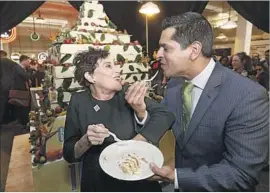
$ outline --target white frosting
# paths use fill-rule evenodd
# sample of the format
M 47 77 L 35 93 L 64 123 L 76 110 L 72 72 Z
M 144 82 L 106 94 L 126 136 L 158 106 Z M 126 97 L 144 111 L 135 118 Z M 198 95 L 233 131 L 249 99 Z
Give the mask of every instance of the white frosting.
M 79 52 L 84 51 L 89 49 L 89 46 L 94 48 L 97 49 L 103 49 L 106 45 L 99 46 L 91 44 L 62 44 L 60 49 L 60 53 L 57 53 L 57 57 L 55 56 L 51 56 L 52 54 L 49 50 L 49 53 L 50 57 L 56 59 L 56 57 L 58 62 L 59 60 L 67 54 L 72 54 L 72 56 L 64 63 L 72 63 L 75 55 Z M 110 49 L 109 51 L 112 56 L 116 58 L 117 54 L 121 54 L 125 59 L 130 61 L 134 61 L 138 54 L 139 55 L 140 54 L 141 56 L 141 52 L 138 53 L 131 44 L 125 52 L 123 48 L 125 46 L 121 45 L 110 45 Z M 141 50 L 143 48 L 139 45 L 136 46 Z
M 110 28 L 106 28 L 94 26 L 84 26 L 81 25 L 77 26 L 77 31 L 81 30 L 82 29 L 88 31 L 95 31 L 96 32 L 100 30 L 103 31 L 114 32 L 117 30 Z
M 82 7 L 83 11 L 83 18 L 80 12 L 80 18 L 81 25 L 77 25 L 77 29 L 70 32 L 71 37 L 76 38 L 78 44 L 62 44 L 57 51 L 56 46 L 49 49 L 49 57 L 57 62 L 67 54 L 71 54 L 71 57 L 64 63 L 72 63 L 74 58 L 76 54 L 82 51 L 89 50 L 89 46 L 96 49 L 104 49 L 105 46 L 109 46 L 110 47 L 109 51 L 112 57 L 117 61 L 117 54 L 121 54 L 126 61 L 121 67 L 121 77 L 127 82 L 131 83 L 137 80 L 148 79 L 148 74 L 149 66 L 144 66 L 143 64 L 133 63 L 129 63 L 135 60 L 135 58 L 142 55 L 142 48 L 139 44 L 135 46 L 140 50 L 135 49 L 134 45 L 130 44 L 130 35 L 126 34 L 114 34 L 110 32 L 115 32 L 115 29 L 109 28 L 107 22 L 108 18 L 105 12 L 104 13 L 103 5 L 98 3 L 98 1 L 93 1 L 91 2 L 85 2 Z M 74 78 L 74 74 L 75 66 L 70 66 L 67 71 L 62 72 L 63 66 L 54 66 L 52 69 L 52 74 L 54 78 L 53 84 L 55 88 L 59 88 L 62 85 L 65 78 Z M 70 97 L 70 93 L 64 91 L 64 102 L 69 101 Z M 74 84 L 73 80 L 69 88 L 81 88 L 77 81 Z M 119 40 L 125 45 L 109 45 Z M 88 17 L 89 15 L 89 10 L 93 10 L 92 13 L 92 17 Z M 97 41 L 105 45 L 95 45 Z M 94 36 L 89 32 L 91 31 L 95 32 Z M 87 32 L 78 31 L 83 29 L 87 31 Z M 103 33 L 96 33 L 100 30 Z M 84 26 L 87 21 L 88 25 Z M 86 36 L 88 40 L 84 40 Z M 86 44 L 89 40 L 90 38 L 90 42 Z M 104 37 L 101 35 L 104 34 Z M 94 25 L 90 24 L 93 23 Z
M 126 78 L 127 76 L 127 74 L 123 75 L 122 74 L 122 78 L 126 81 L 124 82 L 132 83 L 138 80 L 146 80 L 149 79 L 149 75 L 147 74 L 145 74 L 143 79 L 142 78 L 142 74 L 130 74 L 132 75 L 128 78 Z M 134 78 L 135 77 L 137 78 Z
M 92 26 L 91 23 L 93 23 L 98 26 L 107 27 L 108 25 L 105 20 L 96 18 L 81 18 L 81 25 L 78 25 L 78 27 L 91 27 L 92 30 L 95 26 Z M 88 23 L 88 26 L 85 26 L 85 23 Z
M 57 89 L 62 86 L 62 85 L 64 81 L 64 79 L 54 78 L 53 81 L 53 86 Z M 76 80 L 74 83 L 74 78 L 73 78 L 70 86 L 68 87 L 71 89 L 76 88 L 80 88 L 82 87 Z
M 90 37 L 93 42 L 99 41 L 100 42 L 104 44 L 110 44 L 119 39 L 121 41 L 126 44 L 129 43 L 130 43 L 130 35 L 126 34 L 117 34 L 104 33 L 105 38 L 102 42 L 101 39 L 102 33 L 95 33 L 95 37 L 94 37 L 89 33 L 85 32 L 71 31 L 70 34 L 72 37 L 81 38 L 81 35 L 83 35 L 89 38 Z
M 54 66 L 53 69 L 53 73 L 52 73 L 54 78 L 60 79 L 69 78 L 74 78 L 74 74 L 75 66 L 71 66 L 68 68 L 69 69 L 63 72 L 61 72 L 63 67 L 61 66 Z
M 123 74 L 133 73 L 148 72 L 149 68 L 149 66 L 146 66 L 146 68 L 143 64 L 133 63 L 124 63 L 126 64 L 122 65 L 121 69 Z M 133 71 L 129 68 L 130 64 L 133 68 L 131 69 L 135 69 Z
M 88 18 L 88 14 L 89 10 L 93 10 L 93 14 L 92 18 L 104 18 L 106 17 L 106 13 L 103 10 L 103 5 L 98 3 L 97 1 L 93 1 L 92 3 L 86 2 L 83 4 L 84 13 L 83 11 L 84 15 L 84 18 Z

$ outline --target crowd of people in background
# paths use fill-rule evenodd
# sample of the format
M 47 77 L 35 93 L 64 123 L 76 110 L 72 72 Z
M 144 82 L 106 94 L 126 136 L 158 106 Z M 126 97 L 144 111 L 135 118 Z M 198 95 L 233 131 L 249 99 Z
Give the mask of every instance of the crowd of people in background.
M 269 50 L 266 50 L 264 54 L 264 60 L 261 60 L 259 55 L 255 55 L 251 57 L 244 52 L 240 52 L 230 57 L 225 55 L 220 57 L 219 61 L 222 65 L 231 69 L 236 72 L 257 82 L 269 91 Z
M 268 92 L 269 90 L 269 50 L 266 50 L 262 60 L 258 54 L 254 55 L 251 57 L 244 52 L 240 52 L 235 54 L 236 55 L 228 56 L 226 51 L 225 53 L 224 51 L 224 55 L 220 56 L 219 57 L 214 55 L 213 57 L 215 61 L 218 61 L 224 66 L 231 69 L 236 72 L 244 76 L 253 80 L 264 87 Z M 154 79 L 154 83 L 159 85 L 155 87 L 155 94 L 163 96 L 164 94 L 165 86 L 167 81 L 166 81 L 162 71 L 160 67 L 159 60 L 156 56 L 156 51 L 155 51 L 152 57 L 150 76 L 154 76 L 157 71 L 159 71 L 158 76 Z
M 44 79 L 44 69 L 42 65 L 41 65 L 35 60 L 25 55 L 21 55 L 19 59 L 19 63 L 18 64 L 7 57 L 7 53 L 0 49 L 0 65 L 1 63 L 0 72 L 0 124 L 11 124 L 18 125 L 20 129 L 18 132 L 23 133 L 29 132 L 27 126 L 28 120 L 28 115 L 30 111 L 30 100 L 28 106 L 26 106 L 11 104 L 10 99 L 10 90 L 21 91 L 26 91 L 30 94 L 30 87 L 37 87 L 41 85 L 42 79 Z

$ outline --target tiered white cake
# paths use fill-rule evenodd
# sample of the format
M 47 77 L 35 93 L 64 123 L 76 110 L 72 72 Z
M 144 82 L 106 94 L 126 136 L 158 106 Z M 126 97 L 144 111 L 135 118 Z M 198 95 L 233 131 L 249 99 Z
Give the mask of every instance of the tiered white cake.
M 109 51 L 114 58 L 117 64 L 121 65 L 121 76 L 126 82 L 131 83 L 135 81 L 148 79 L 148 74 L 149 66 L 145 57 L 143 57 L 142 48 L 138 41 L 131 42 L 130 37 L 131 35 L 127 34 L 126 29 L 124 32 L 118 31 L 116 26 L 108 17 L 104 11 L 103 5 L 96 1 L 92 1 L 88 2 L 84 2 L 80 9 L 79 17 L 77 21 L 77 25 L 71 30 L 66 32 L 62 32 L 57 41 L 49 50 L 49 57 L 53 66 L 52 71 L 54 88 L 58 89 L 64 86 L 64 102 L 69 100 L 70 96 L 69 91 L 80 88 L 78 83 L 73 81 L 74 75 L 74 67 L 72 63 L 77 52 L 94 49 L 103 49 Z

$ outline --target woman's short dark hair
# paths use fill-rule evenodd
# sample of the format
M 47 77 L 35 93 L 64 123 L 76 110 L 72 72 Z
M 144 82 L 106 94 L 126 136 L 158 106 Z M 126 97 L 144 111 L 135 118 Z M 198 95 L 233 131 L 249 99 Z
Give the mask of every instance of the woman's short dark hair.
M 75 65 L 75 80 L 77 80 L 78 81 L 80 85 L 87 87 L 90 86 L 90 85 L 89 81 L 84 78 L 84 74 L 88 71 L 91 75 L 93 73 L 97 66 L 97 63 L 99 59 L 104 59 L 108 57 L 109 53 L 108 51 L 100 50 L 92 50 L 90 51 L 83 51 L 76 54 L 73 61 L 73 65 Z
M 172 39 L 176 41 L 181 45 L 182 49 L 185 49 L 194 42 L 197 41 L 201 43 L 202 45 L 202 55 L 206 57 L 212 57 L 213 37 L 213 32 L 212 28 L 210 24 L 206 19 L 205 17 L 198 13 L 192 12 L 187 12 L 176 16 L 172 16 L 165 19 L 164 20 L 162 24 L 162 30 L 164 30 L 170 27 L 175 28 L 176 31 L 172 37 Z

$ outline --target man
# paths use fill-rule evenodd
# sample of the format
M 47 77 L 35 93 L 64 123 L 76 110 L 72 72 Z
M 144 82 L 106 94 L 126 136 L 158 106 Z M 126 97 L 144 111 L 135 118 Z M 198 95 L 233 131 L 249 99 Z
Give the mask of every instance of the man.
M 269 50 L 266 50 L 265 53 L 265 60 L 260 63 L 259 66 L 260 66 L 262 70 L 259 74 L 258 77 L 258 81 L 260 85 L 261 85 L 269 91 Z
M 166 76 L 171 78 L 167 86 L 167 93 L 164 99 L 164 104 L 176 115 L 176 120 L 172 128 L 176 139 L 175 156 L 175 169 L 168 166 L 158 167 L 152 163 L 152 170 L 156 175 L 153 179 L 175 181 L 175 188 L 181 191 L 253 191 L 258 183 L 259 174 L 267 158 L 269 140 L 268 139 L 269 120 L 268 97 L 265 89 L 252 81 L 222 66 L 219 62 L 215 63 L 212 58 L 213 34 L 210 23 L 202 15 L 195 13 L 190 12 L 168 18 L 163 21 L 163 29 L 160 40 L 160 48 L 157 55 L 161 60 L 162 68 Z
M 30 61 L 31 61 L 29 57 L 25 55 L 21 55 L 19 59 L 19 65 L 16 65 L 14 68 L 13 80 L 12 89 L 14 90 L 29 91 L 30 94 L 30 79 L 34 76 L 37 67 L 35 66 L 30 65 Z M 14 111 L 16 120 L 23 126 L 22 130 L 23 132 L 28 131 L 26 126 L 28 122 L 28 116 L 30 109 L 30 105 L 29 107 L 25 107 L 14 105 Z
M 9 90 L 11 89 L 11 85 L 13 76 L 13 70 L 15 65 L 16 67 L 16 63 L 11 60 L 7 58 L 7 54 L 4 50 L 0 50 L 0 68 L 1 72 L 0 85 L 1 89 L 0 92 L 0 96 L 1 100 L 0 101 L 1 105 L 0 110 L 0 124 L 3 123 L 5 123 L 11 121 L 11 105 L 8 104 L 8 98 Z

